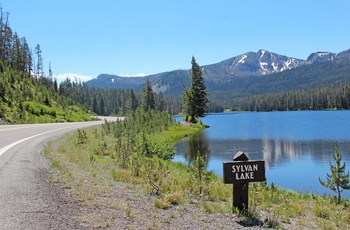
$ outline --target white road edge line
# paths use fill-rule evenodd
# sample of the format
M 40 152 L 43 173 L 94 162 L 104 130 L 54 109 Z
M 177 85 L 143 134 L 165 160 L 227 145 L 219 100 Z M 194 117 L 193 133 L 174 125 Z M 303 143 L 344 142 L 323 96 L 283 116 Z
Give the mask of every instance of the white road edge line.
M 63 129 L 67 129 L 65 128 L 59 128 L 61 129 L 56 129 L 54 130 L 48 131 L 41 133 L 25 138 L 13 143 L 6 146 L 0 149 L 0 156 L 6 152 L 8 150 L 18 144 L 32 138 L 48 133 Z M 70 126 L 69 128 L 71 128 Z

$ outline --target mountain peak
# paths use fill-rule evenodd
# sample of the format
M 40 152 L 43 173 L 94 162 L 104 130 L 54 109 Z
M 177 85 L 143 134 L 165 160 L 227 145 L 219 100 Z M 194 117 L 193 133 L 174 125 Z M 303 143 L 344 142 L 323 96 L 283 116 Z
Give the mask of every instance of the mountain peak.
M 266 53 L 271 53 L 268 51 L 263 49 L 259 49 L 257 53 L 258 55 L 262 55 L 262 56 Z
M 320 52 L 317 52 L 310 54 L 306 61 L 307 64 L 309 64 L 321 62 L 332 60 L 336 57 L 336 54 L 328 52 L 324 52 L 318 51 Z
M 248 52 L 226 60 L 220 63 L 221 66 L 229 68 L 231 75 L 243 76 L 247 76 L 268 75 L 268 74 L 280 72 L 285 70 L 294 68 L 304 63 L 305 61 L 298 59 L 285 56 L 270 52 L 261 48 L 258 52 Z

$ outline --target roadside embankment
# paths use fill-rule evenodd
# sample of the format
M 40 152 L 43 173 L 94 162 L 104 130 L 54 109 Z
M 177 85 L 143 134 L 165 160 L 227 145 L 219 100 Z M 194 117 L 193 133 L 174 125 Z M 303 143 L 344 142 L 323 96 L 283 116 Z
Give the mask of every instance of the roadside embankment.
M 116 228 L 135 229 L 240 229 L 246 228 L 255 229 L 266 227 L 293 229 L 348 229 L 350 225 L 349 201 L 345 201 L 340 205 L 335 205 L 335 200 L 331 197 L 306 194 L 280 189 L 273 185 L 266 185 L 262 183 L 255 183 L 250 185 L 249 194 L 250 206 L 247 213 L 242 213 L 232 209 L 232 185 L 223 184 L 222 179 L 204 169 L 206 159 L 199 157 L 194 160 L 190 166 L 165 160 L 169 156 L 165 154 L 148 155 L 152 152 L 161 152 L 166 149 L 173 151 L 171 147 L 177 139 L 193 134 L 186 129 L 195 129 L 195 126 L 170 125 L 167 129 L 149 135 L 138 129 L 134 123 L 125 123 L 123 127 L 131 126 L 133 131 L 109 124 L 84 130 L 68 135 L 50 143 L 44 153 L 51 161 L 50 181 L 56 183 L 64 189 L 69 191 L 81 205 L 81 212 L 75 217 L 83 227 L 112 229 Z M 152 129 L 152 124 L 148 123 L 145 127 Z M 195 133 L 199 130 L 191 130 Z

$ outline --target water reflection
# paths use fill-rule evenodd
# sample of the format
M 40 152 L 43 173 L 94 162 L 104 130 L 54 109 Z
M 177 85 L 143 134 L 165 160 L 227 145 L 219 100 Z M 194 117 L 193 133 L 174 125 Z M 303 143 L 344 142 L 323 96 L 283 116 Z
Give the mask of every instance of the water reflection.
M 190 137 L 184 143 L 184 157 L 189 164 L 190 164 L 199 156 L 201 156 L 204 160 L 206 165 L 208 164 L 209 156 L 210 158 L 210 153 L 209 142 L 204 132 L 200 132 Z
M 177 153 L 174 160 L 189 163 L 197 156 L 198 151 L 205 157 L 207 164 L 207 170 L 212 171 L 218 175 L 223 176 L 222 162 L 231 161 L 233 157 L 238 151 L 242 151 L 246 153 L 250 159 L 254 160 L 263 159 L 265 162 L 266 171 L 268 183 L 273 182 L 279 186 L 284 188 L 307 192 L 332 194 L 331 192 L 320 185 L 318 181 L 318 177 L 324 178 L 329 171 L 329 161 L 331 161 L 335 145 L 339 145 L 344 161 L 349 161 L 349 153 L 350 147 L 349 142 L 339 142 L 322 140 L 308 141 L 279 140 L 265 139 L 239 140 L 207 140 L 205 132 L 201 132 L 191 138 L 185 139 L 176 145 Z M 344 197 L 350 197 L 350 194 L 343 193 Z
M 345 160 L 348 160 L 349 142 L 322 141 L 314 141 L 310 142 L 304 141 L 280 140 L 263 139 L 243 140 L 219 140 L 209 141 L 203 131 L 191 137 L 183 140 L 176 145 L 177 151 L 177 155 L 174 157 L 180 161 L 190 162 L 200 153 L 205 159 L 214 158 L 222 159 L 224 161 L 231 161 L 234 155 L 239 151 L 247 153 L 248 157 L 253 160 L 262 159 L 266 161 L 265 167 L 268 169 L 283 164 L 283 162 L 296 160 L 304 155 L 310 154 L 312 160 L 328 164 L 334 151 L 335 144 L 339 144 L 340 148 Z M 222 168 L 217 173 L 221 175 Z
M 334 146 L 338 145 L 349 172 L 350 169 L 350 111 L 295 111 L 290 112 L 248 113 L 234 113 L 212 114 L 207 116 L 202 120 L 211 127 L 199 133 L 191 138 L 187 138 L 177 144 L 177 153 L 174 160 L 186 163 L 192 162 L 198 151 L 207 159 L 207 170 L 215 172 L 218 176 L 222 176 L 222 162 L 231 161 L 234 155 L 239 151 L 245 152 L 251 160 L 265 159 L 266 173 L 268 183 L 274 182 L 277 186 L 302 191 L 332 194 L 329 190 L 321 186 L 318 181 L 318 177 L 324 178 L 329 171 L 329 161 L 333 161 Z M 350 191 L 344 191 L 342 195 L 350 199 Z

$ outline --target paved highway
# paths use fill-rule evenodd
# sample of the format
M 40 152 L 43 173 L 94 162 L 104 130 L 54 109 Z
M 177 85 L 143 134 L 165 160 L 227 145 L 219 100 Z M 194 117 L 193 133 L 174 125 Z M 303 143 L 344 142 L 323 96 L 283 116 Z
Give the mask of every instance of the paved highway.
M 72 217 L 79 209 L 79 207 L 68 193 L 54 184 L 48 182 L 48 172 L 49 162 L 40 154 L 47 141 L 54 139 L 69 132 L 82 128 L 102 124 L 104 121 L 95 121 L 93 122 L 69 123 L 45 124 L 15 125 L 8 125 L 0 126 L 0 229 L 83 229 Z

